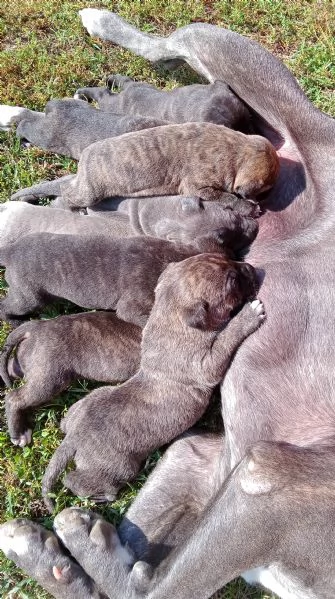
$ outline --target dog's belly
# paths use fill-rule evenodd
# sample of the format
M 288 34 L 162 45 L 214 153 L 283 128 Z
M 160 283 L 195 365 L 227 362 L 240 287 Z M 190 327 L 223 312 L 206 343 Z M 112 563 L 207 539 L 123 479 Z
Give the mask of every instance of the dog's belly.
M 313 591 L 305 587 L 291 576 L 289 576 L 282 570 L 280 565 L 271 565 L 268 567 L 260 567 L 244 572 L 242 576 L 248 584 L 259 584 L 277 595 L 282 599 L 320 599 L 320 595 L 316 595 Z
M 248 446 L 261 439 L 287 442 L 303 446 L 313 443 L 326 444 L 328 439 L 335 436 L 335 378 L 334 373 L 335 353 L 334 335 L 335 331 L 335 268 L 333 256 L 335 245 L 330 238 L 329 243 L 315 244 L 314 248 L 305 248 L 263 265 L 264 277 L 258 296 L 264 302 L 267 318 L 262 327 L 246 340 L 238 351 L 221 387 L 222 409 L 230 460 L 226 467 L 228 471 L 243 457 Z

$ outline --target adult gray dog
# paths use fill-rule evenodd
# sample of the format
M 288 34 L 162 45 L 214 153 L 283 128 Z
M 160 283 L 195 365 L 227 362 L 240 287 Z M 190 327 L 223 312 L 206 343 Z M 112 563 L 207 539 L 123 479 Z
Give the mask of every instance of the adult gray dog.
M 226 433 L 225 441 L 209 442 L 201 436 L 192 436 L 175 443 L 131 507 L 117 534 L 112 526 L 84 511 L 68 510 L 57 518 L 56 529 L 77 562 L 73 562 L 60 550 L 48 549 L 57 540 L 46 541 L 47 532 L 26 521 L 13 521 L 2 528 L 1 543 L 8 555 L 61 599 L 70 595 L 82 599 L 103 592 L 111 599 L 173 599 L 208 599 L 214 591 L 242 573 L 249 582 L 260 582 L 283 599 L 331 599 L 335 594 L 334 405 L 334 321 L 335 277 L 334 254 L 335 122 L 310 103 L 293 77 L 281 63 L 255 43 L 235 33 L 206 24 L 191 24 L 164 38 L 141 33 L 112 13 L 87 8 L 80 15 L 91 33 L 120 44 L 154 61 L 181 58 L 211 81 L 224 80 L 252 108 L 257 129 L 275 144 L 280 159 L 281 173 L 268 197 L 267 212 L 261 217 L 260 232 L 249 253 L 247 260 L 265 270 L 261 292 L 267 311 L 267 321 L 239 350 L 222 385 L 222 407 Z M 132 549 L 133 557 L 123 557 L 121 543 Z M 146 563 L 156 564 L 163 555 L 165 559 L 151 572 Z M 81 583 L 82 595 L 75 589 Z
M 244 132 L 250 132 L 251 126 L 251 115 L 244 103 L 234 94 L 224 82 L 216 81 L 208 85 L 196 84 L 176 88 L 172 90 L 161 90 L 145 82 L 137 82 L 129 77 L 116 74 L 108 76 L 107 81 L 108 87 L 87 87 L 78 89 L 74 98 L 84 97 L 97 102 L 100 109 L 117 113 L 159 118 L 176 123 L 181 123 L 194 121 L 203 122 L 210 122 L 223 125 Z M 121 93 L 112 92 L 109 87 L 118 87 Z

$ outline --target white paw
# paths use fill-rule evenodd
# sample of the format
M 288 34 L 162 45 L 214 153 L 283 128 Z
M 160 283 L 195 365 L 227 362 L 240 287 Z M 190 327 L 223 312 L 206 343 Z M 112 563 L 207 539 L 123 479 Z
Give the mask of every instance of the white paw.
M 16 446 L 22 447 L 22 448 L 31 443 L 32 437 L 32 429 L 28 429 L 17 438 L 11 438 L 12 443 Z
M 101 10 L 92 8 L 86 8 L 79 11 L 78 13 L 82 21 L 83 26 L 86 28 L 90 36 L 95 36 L 99 37 L 101 31 L 101 27 L 100 23 L 103 15 L 106 11 Z
M 15 123 L 15 119 L 22 111 L 26 110 L 25 108 L 13 106 L 4 105 L 0 105 L 0 130 L 8 131 L 13 123 Z
M 258 299 L 254 300 L 250 303 L 250 305 L 251 309 L 255 311 L 257 315 L 258 316 L 262 319 L 266 318 L 265 317 L 265 309 L 263 303 Z
M 0 527 L 0 549 L 8 556 L 9 552 L 12 551 L 17 554 L 15 555 L 21 556 L 29 552 L 29 543 L 27 537 L 16 533 L 20 527 L 18 524 L 18 521 L 12 521 L 10 522 L 6 523 Z

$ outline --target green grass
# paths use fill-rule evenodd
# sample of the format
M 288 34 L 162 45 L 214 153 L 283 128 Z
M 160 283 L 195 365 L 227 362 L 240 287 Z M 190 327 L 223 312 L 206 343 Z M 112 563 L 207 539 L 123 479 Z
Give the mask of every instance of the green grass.
M 2 0 L 0 7 L 0 102 L 42 110 L 50 98 L 72 96 L 77 87 L 103 84 L 108 73 L 118 72 L 170 88 L 178 84 L 196 81 L 196 76 L 185 67 L 176 74 L 156 70 L 146 61 L 112 45 L 87 36 L 76 13 L 79 9 L 89 6 L 113 9 L 146 31 L 168 33 L 177 27 L 196 21 L 204 21 L 228 27 L 257 40 L 282 59 L 293 72 L 309 97 L 321 109 L 335 116 L 334 67 L 335 45 L 333 34 L 335 27 L 335 6 L 333 0 L 302 0 L 298 1 L 276 0 L 174 0 L 122 0 L 118 1 L 52 0 Z M 50 527 L 52 523 L 40 500 L 40 481 L 47 463 L 61 438 L 58 428 L 59 419 L 71 403 L 84 395 L 93 386 L 84 382 L 78 382 L 51 407 L 47 407 L 37 412 L 33 446 L 22 451 L 12 446 L 7 437 L 2 400 L 0 407 L 0 522 L 20 516 L 33 518 Z M 75 162 L 60 156 L 53 156 L 36 148 L 22 149 L 13 132 L 0 135 L 0 201 L 6 201 L 11 193 L 22 187 L 44 179 L 62 175 L 75 168 Z M 0 597 L 42 599 L 48 595 L 0 555 Z M 102 510 L 105 516 L 115 522 L 121 518 L 158 456 L 153 456 L 136 485 L 129 486 L 118 501 Z M 270 595 L 248 587 L 239 579 L 215 596 L 219 598 L 264 599 Z M 57 499 L 57 510 L 70 505 L 90 505 L 88 501 L 82 501 L 67 494 L 59 484 Z M 5 324 L 0 330 L 0 344 L 2 344 L 9 329 Z M 0 292 L 6 286 L 0 278 Z M 49 315 L 55 315 L 58 311 L 52 310 Z

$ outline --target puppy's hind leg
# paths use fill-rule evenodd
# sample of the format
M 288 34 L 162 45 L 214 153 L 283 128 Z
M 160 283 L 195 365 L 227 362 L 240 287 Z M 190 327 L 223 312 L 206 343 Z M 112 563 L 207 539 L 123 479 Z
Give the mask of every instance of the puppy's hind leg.
M 11 196 L 11 200 L 18 200 L 30 203 L 37 203 L 39 199 L 44 198 L 51 198 L 61 196 L 61 183 L 64 182 L 69 181 L 75 177 L 75 175 L 66 175 L 62 177 L 51 181 L 45 181 L 36 184 L 30 187 L 20 189 L 19 191 L 15 193 Z
M 21 387 L 12 391 L 6 395 L 5 401 L 7 422 L 9 434 L 13 444 L 18 446 L 23 447 L 30 443 L 32 431 L 29 425 L 28 410 L 52 401 L 53 398 L 69 385 L 72 378 L 65 373 L 60 373 L 56 370 L 54 373 L 45 372 L 43 361 L 40 369 L 38 365 L 29 372 L 25 373 L 28 379 L 26 383 Z
M 112 88 L 116 87 L 121 90 L 123 90 L 129 83 L 133 83 L 134 81 L 131 77 L 118 74 L 112 74 L 107 77 L 106 84 L 108 88 Z
M 75 93 L 73 97 L 77 99 L 85 100 L 90 102 L 93 101 L 97 102 L 100 108 L 102 108 L 107 104 L 112 111 L 112 102 L 114 97 L 118 95 L 113 93 L 106 87 L 85 87 L 83 88 L 78 88 Z
M 48 531 L 38 524 L 25 519 L 19 519 L 10 521 L 0 526 L 0 548 L 8 558 L 14 561 L 16 565 L 33 578 L 56 599 L 102 599 L 106 597 L 98 591 L 95 584 L 80 566 L 69 557 L 60 546 L 56 536 L 52 532 Z

